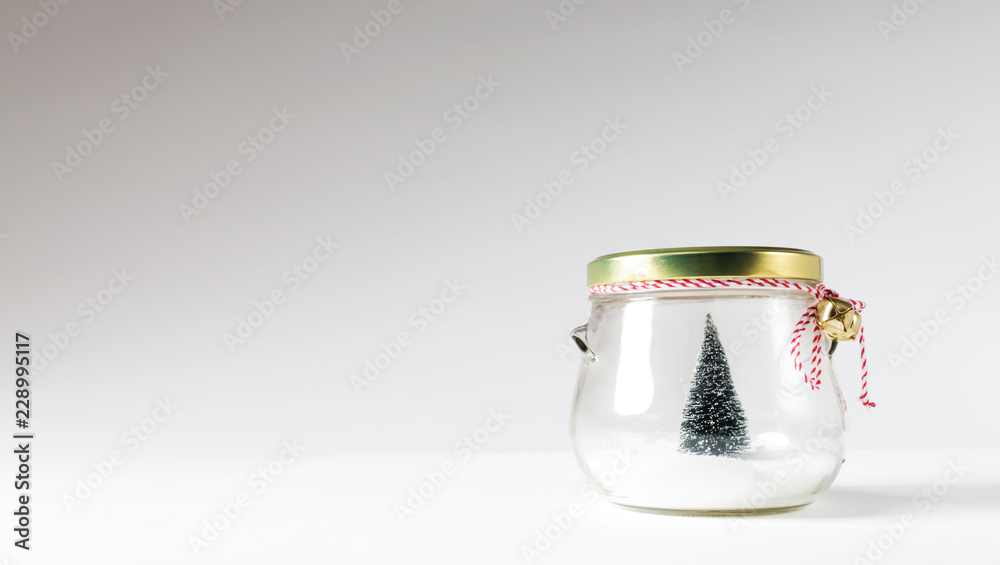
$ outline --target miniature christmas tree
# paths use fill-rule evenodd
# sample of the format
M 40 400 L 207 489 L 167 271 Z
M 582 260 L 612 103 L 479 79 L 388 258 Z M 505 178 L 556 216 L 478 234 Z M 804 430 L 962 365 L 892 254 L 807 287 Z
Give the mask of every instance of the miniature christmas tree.
M 749 444 L 744 413 L 732 380 L 728 363 L 711 315 L 707 315 L 701 354 L 698 361 L 693 382 L 683 414 L 680 437 L 680 451 L 700 455 L 730 455 L 743 451 Z

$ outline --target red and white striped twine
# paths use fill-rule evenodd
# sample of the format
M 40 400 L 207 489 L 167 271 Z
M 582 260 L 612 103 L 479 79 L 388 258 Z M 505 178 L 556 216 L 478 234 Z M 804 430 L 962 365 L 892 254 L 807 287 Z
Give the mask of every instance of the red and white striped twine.
M 590 295 L 662 289 L 703 289 L 739 287 L 784 288 L 807 292 L 819 301 L 828 297 L 841 297 L 838 293 L 828 288 L 822 282 L 815 287 L 789 280 L 764 278 L 735 278 L 731 279 L 687 279 L 657 280 L 592 286 L 589 290 Z M 791 341 L 791 355 L 795 369 L 803 375 L 804 380 L 814 391 L 821 383 L 821 375 L 822 335 L 814 319 L 817 304 L 812 304 L 801 316 L 793 329 Z M 874 407 L 875 403 L 869 400 L 867 388 L 868 373 L 864 329 L 860 327 L 858 333 L 861 364 L 861 394 L 859 398 L 865 406 Z M 801 360 L 801 343 L 806 332 L 812 332 L 809 366 L 806 373 Z M 865 302 L 846 298 L 859 313 L 866 307 Z

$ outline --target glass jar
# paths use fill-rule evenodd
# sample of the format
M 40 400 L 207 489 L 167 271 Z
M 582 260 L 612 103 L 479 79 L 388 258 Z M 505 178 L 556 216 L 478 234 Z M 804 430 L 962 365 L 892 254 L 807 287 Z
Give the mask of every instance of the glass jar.
M 588 322 L 573 331 L 572 338 L 583 354 L 570 423 L 575 456 L 589 481 L 611 502 L 634 508 L 677 514 L 736 515 L 778 512 L 807 505 L 831 485 L 845 457 L 844 401 L 829 362 L 835 342 L 817 327 L 814 318 L 823 276 L 820 256 L 797 249 L 732 247 L 651 250 L 603 256 L 587 265 L 592 307 Z

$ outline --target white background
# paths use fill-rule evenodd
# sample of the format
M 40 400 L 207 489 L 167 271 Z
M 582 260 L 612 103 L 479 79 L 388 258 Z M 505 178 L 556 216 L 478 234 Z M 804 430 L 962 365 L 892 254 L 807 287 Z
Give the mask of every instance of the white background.
M 277 456 L 283 440 L 298 440 L 313 455 L 447 452 L 498 407 L 511 418 L 482 448 L 490 452 L 566 452 L 568 413 L 577 361 L 566 335 L 587 316 L 585 264 L 600 254 L 644 248 L 698 245 L 768 245 L 806 248 L 824 256 L 829 286 L 869 304 L 865 316 L 875 410 L 849 406 L 853 449 L 998 448 L 995 323 L 1000 283 L 979 277 L 998 251 L 996 158 L 1000 87 L 1000 5 L 984 1 L 927 2 L 892 31 L 893 2 L 586 2 L 553 25 L 559 2 L 409 0 L 368 45 L 348 57 L 343 48 L 386 2 L 246 1 L 220 16 L 211 1 L 182 2 L 70 2 L 23 43 L 12 39 L 41 8 L 31 1 L 6 2 L 0 10 L 3 138 L 0 213 L 0 329 L 31 333 L 37 350 L 59 351 L 32 383 L 35 465 L 53 479 L 35 486 L 38 514 L 66 515 L 63 496 L 114 450 L 126 451 L 126 462 L 101 489 L 133 481 L 155 490 L 160 480 L 142 473 L 142 462 L 167 461 L 181 473 L 225 468 L 216 499 L 200 498 L 206 519 L 256 464 Z M 390 191 L 385 175 L 438 127 L 447 137 L 410 177 Z M 242 343 L 230 349 L 223 337 L 277 288 L 287 299 Z M 404 330 L 413 341 L 360 395 L 350 381 Z M 738 190 L 723 197 L 717 187 L 770 137 L 779 147 Z M 181 209 L 232 159 L 242 170 L 199 214 L 186 217 Z M 329 238 L 340 247 L 295 291 L 282 273 L 311 256 L 318 238 Z M 282 108 L 296 116 L 251 163 L 238 149 Z M 115 126 L 77 168 L 58 176 L 52 167 L 105 119 Z M 134 452 L 120 439 L 168 398 L 178 407 Z M 572 155 L 602 132 L 608 118 L 628 126 L 585 171 Z M 564 169 L 575 179 L 526 226 L 512 221 Z M 455 279 L 467 289 L 422 331 L 411 319 Z M 481 77 L 499 84 L 457 128 L 445 111 L 475 93 Z M 120 268 L 135 278 L 91 319 L 79 305 L 100 295 Z M 119 97 L 141 84 L 149 66 L 167 74 L 123 120 Z M 908 161 L 933 145 L 941 130 L 954 132 L 955 140 L 917 180 Z M 676 59 L 727 8 L 734 18 L 689 63 Z M 837 351 L 841 384 L 849 398 L 858 386 L 855 344 Z M 789 138 L 780 120 L 797 111 L 809 118 Z M 947 321 L 924 341 L 920 324 L 942 312 Z M 922 345 L 906 363 L 890 362 L 915 337 Z M 814 88 L 833 93 L 820 106 L 802 110 Z M 898 179 L 900 192 L 887 208 L 877 199 Z M 879 216 L 856 231 L 861 208 Z M 79 334 L 62 339 L 67 323 L 77 323 Z M 960 303 L 960 286 L 979 290 Z

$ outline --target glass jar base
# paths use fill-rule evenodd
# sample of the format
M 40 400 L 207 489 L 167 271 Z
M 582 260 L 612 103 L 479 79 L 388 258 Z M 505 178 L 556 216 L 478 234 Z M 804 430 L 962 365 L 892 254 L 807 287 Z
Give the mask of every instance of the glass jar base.
M 779 507 L 741 509 L 674 509 L 642 507 L 611 500 L 612 504 L 634 511 L 654 514 L 684 516 L 721 517 L 737 517 L 758 516 L 791 512 L 808 506 L 812 501 L 796 505 Z

